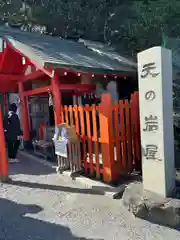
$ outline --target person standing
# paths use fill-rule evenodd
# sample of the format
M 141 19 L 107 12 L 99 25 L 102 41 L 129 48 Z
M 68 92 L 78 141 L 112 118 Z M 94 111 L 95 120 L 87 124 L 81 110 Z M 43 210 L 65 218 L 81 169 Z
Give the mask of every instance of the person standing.
M 9 163 L 13 163 L 18 162 L 20 161 L 16 158 L 19 146 L 20 146 L 20 140 L 22 136 L 22 133 L 20 125 L 20 121 L 18 115 L 16 114 L 17 110 L 17 107 L 15 103 L 12 103 L 9 108 L 8 114 L 4 119 L 4 127 L 5 137 L 7 145 L 8 153 Z

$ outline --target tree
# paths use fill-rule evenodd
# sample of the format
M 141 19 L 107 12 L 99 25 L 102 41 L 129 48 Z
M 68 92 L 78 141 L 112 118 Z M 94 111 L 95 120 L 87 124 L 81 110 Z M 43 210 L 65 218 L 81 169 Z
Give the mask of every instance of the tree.
M 124 26 L 125 37 L 124 40 L 128 42 L 128 49 L 132 49 L 131 52 L 136 53 L 142 50 L 155 45 L 161 45 L 162 41 L 162 37 L 165 33 L 165 35 L 175 37 L 179 36 L 180 30 L 180 5 L 178 0 L 160 0 L 156 1 L 147 1 L 145 4 L 144 1 L 135 1 L 131 6 L 131 14 L 129 18 L 125 19 Z
M 66 36 L 77 34 L 84 38 L 91 40 L 97 40 L 114 46 L 120 51 L 127 54 L 136 55 L 137 52 L 152 46 L 161 44 L 163 34 L 175 37 L 179 36 L 180 28 L 180 7 L 179 0 L 159 0 L 155 1 L 151 0 L 138 0 L 134 1 L 122 0 L 77 0 L 73 1 L 67 0 L 28 0 L 24 1 L 20 0 L 0 0 L 0 19 L 14 25 L 17 24 L 25 26 L 28 25 L 32 26 L 36 24 L 46 26 L 49 33 L 53 32 L 57 35 Z

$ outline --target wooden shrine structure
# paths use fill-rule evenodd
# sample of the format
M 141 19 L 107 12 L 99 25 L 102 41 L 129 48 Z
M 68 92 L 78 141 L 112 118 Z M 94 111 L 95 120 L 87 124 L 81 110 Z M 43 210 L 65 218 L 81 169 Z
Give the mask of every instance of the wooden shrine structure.
M 136 73 L 136 67 L 129 61 L 110 51 L 104 51 L 101 49 L 89 48 L 82 43 L 72 41 L 59 38 L 60 37 L 43 36 L 3 27 L 0 30 L 0 38 L 2 38 L 2 50 L 0 54 L 0 92 L 5 93 L 10 92 L 15 93 L 19 93 L 21 102 L 22 124 L 25 142 L 30 140 L 30 131 L 28 115 L 27 102 L 28 97 L 31 96 L 51 93 L 53 97 L 53 103 L 55 114 L 55 120 L 57 124 L 61 123 L 63 119 L 62 102 L 62 91 L 69 90 L 78 94 L 83 94 L 87 92 L 94 92 L 96 89 L 96 80 L 104 81 L 109 78 L 112 79 L 120 79 L 132 75 L 133 77 Z M 118 177 L 113 176 L 109 173 L 106 173 L 105 181 L 113 180 Z M 112 159 L 114 157 L 106 150 L 106 155 L 110 155 Z

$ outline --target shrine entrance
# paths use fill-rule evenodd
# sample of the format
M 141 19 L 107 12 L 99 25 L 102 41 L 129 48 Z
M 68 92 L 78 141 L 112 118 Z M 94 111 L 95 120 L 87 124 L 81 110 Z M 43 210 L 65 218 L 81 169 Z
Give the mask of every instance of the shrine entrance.
M 87 135 L 82 138 L 83 142 L 85 139 L 89 143 L 95 139 L 101 140 L 102 146 L 102 156 L 104 181 L 116 180 L 120 176 L 115 173 L 115 169 L 112 164 L 114 157 L 114 145 L 118 140 L 130 142 L 124 139 L 129 138 L 129 130 L 121 136 L 114 137 L 111 127 L 113 122 L 110 116 L 114 115 L 114 124 L 119 124 L 117 120 L 121 111 L 128 113 L 130 106 L 127 101 L 123 103 L 125 107 L 118 103 L 112 103 L 108 94 L 103 95 L 101 103 L 98 107 L 99 95 L 96 100 L 97 87 L 99 83 L 106 86 L 109 81 L 119 81 L 129 76 L 136 77 L 136 65 L 127 59 L 122 65 L 122 58 L 119 62 L 117 55 L 113 55 L 108 53 L 101 54 L 97 51 L 94 51 L 83 44 L 57 38 L 42 36 L 38 36 L 34 34 L 22 32 L 8 28 L 1 28 L 2 44 L 2 51 L 0 54 L 0 92 L 5 93 L 18 93 L 20 98 L 22 127 L 24 136 L 24 145 L 26 149 L 32 142 L 31 133 L 31 126 L 38 125 L 42 122 L 45 124 L 50 121 L 49 114 L 54 114 L 54 121 L 56 126 L 69 118 L 71 111 L 71 102 L 73 97 L 73 113 L 74 111 L 76 129 L 78 134 L 82 136 L 83 126 L 78 130 L 78 126 L 83 125 L 83 120 L 87 127 Z M 90 132 L 95 126 L 90 126 L 89 121 L 89 117 L 94 118 L 95 111 L 99 111 L 101 137 L 99 138 L 97 134 L 93 136 Z M 93 167 L 92 160 L 92 149 L 88 144 L 90 171 L 92 172 Z M 91 96 L 90 102 L 83 106 L 83 95 Z M 53 110 L 46 104 L 51 95 L 53 103 Z M 64 92 L 69 93 L 71 98 L 64 100 Z M 126 120 L 122 120 L 125 113 L 121 114 L 121 122 Z M 86 165 L 87 161 L 83 161 L 82 165 Z M 79 117 L 82 113 L 85 119 Z M 69 103 L 62 103 L 67 101 L 68 99 Z M 120 157 L 117 158 L 119 162 Z M 117 150 L 117 156 L 119 155 Z

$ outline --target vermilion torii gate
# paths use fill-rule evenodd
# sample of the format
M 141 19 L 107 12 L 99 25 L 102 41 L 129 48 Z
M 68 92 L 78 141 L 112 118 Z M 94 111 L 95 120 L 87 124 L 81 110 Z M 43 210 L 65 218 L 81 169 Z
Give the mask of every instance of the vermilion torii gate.
M 24 136 L 24 141 L 29 141 L 30 139 L 29 122 L 27 104 L 27 97 L 40 94 L 46 94 L 50 91 L 53 96 L 56 124 L 61 123 L 61 114 L 62 96 L 61 98 L 62 91 L 67 90 L 76 91 L 81 93 L 94 92 L 96 88 L 93 78 L 99 77 L 103 80 L 110 78 L 113 79 L 122 78 L 136 74 L 136 64 L 129 61 L 114 53 L 95 51 L 86 47 L 81 43 L 61 39 L 57 37 L 45 36 L 40 36 L 36 34 L 22 32 L 20 31 L 8 28 L 0 28 L 0 36 L 2 39 L 2 51 L 0 54 L 0 92 L 4 93 L 13 92 L 19 93 L 21 103 L 22 121 L 22 125 Z M 40 87 L 32 87 L 32 84 L 40 81 L 41 83 Z M 31 69 L 32 70 L 28 73 L 27 69 Z

